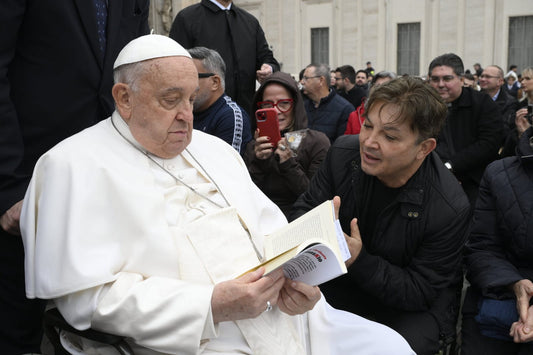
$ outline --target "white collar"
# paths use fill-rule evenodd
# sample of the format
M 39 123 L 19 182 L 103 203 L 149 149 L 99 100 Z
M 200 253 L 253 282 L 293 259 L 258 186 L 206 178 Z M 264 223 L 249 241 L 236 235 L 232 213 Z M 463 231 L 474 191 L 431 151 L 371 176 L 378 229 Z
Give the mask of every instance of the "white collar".
M 215 0 L 209 0 L 213 3 L 217 5 L 220 9 L 225 10 L 230 10 L 231 8 L 232 3 L 229 4 L 228 7 L 225 7 Z

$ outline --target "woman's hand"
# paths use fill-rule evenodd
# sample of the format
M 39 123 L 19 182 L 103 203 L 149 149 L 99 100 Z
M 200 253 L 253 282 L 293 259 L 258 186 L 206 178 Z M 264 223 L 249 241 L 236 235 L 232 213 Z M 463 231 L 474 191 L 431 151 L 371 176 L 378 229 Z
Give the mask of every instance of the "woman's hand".
M 273 145 L 270 141 L 270 138 L 267 136 L 259 136 L 259 129 L 256 129 L 254 134 L 255 142 L 254 149 L 255 155 L 257 159 L 264 160 L 268 159 L 272 156 L 273 152 Z
M 519 138 L 524 132 L 524 131 L 528 129 L 531 125 L 527 118 L 527 108 L 522 108 L 516 112 L 515 124 L 516 124 L 518 134 Z
M 278 143 L 278 145 L 274 153 L 278 155 L 280 160 L 278 162 L 283 163 L 292 157 L 292 151 L 289 147 L 288 143 L 285 137 L 283 137 Z

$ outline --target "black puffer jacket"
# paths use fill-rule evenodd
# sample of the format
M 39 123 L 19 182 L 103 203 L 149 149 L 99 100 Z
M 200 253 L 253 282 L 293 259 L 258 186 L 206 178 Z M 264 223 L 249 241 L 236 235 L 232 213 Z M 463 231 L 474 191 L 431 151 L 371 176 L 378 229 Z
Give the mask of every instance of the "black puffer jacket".
M 530 141 L 533 137 L 533 128 L 529 127 L 522 136 L 517 149 L 518 156 L 505 158 L 494 162 L 488 166 L 480 186 L 480 190 L 474 214 L 472 230 L 466 251 L 466 261 L 468 269 L 467 277 L 473 286 L 477 288 L 485 296 L 498 299 L 505 298 L 514 298 L 513 294 L 506 286 L 525 278 L 533 281 L 533 151 Z
M 320 287 L 332 305 L 380 321 L 379 314 L 387 314 L 387 310 L 398 311 L 429 311 L 439 322 L 443 333 L 454 332 L 456 291 L 462 279 L 461 265 L 462 253 L 470 219 L 470 207 L 466 196 L 455 178 L 444 166 L 436 153 L 431 153 L 419 169 L 404 186 L 396 199 L 379 214 L 373 235 L 362 235 L 363 247 L 359 256 L 349 269 L 347 274 Z M 360 224 L 366 222 L 361 218 L 365 210 L 362 200 L 366 190 L 375 178 L 367 175 L 361 170 L 358 135 L 347 135 L 338 138 L 330 150 L 323 164 L 312 180 L 308 189 L 295 203 L 291 219 L 301 215 L 326 200 L 338 195 L 341 199 L 339 218 L 344 232 L 350 233 L 350 221 L 357 216 Z

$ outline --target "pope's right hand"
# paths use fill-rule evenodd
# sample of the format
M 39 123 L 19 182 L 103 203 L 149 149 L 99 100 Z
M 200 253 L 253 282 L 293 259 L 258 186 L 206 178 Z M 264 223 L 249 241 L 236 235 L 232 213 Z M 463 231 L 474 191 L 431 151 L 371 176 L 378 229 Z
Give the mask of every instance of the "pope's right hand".
M 268 275 L 263 277 L 265 271 L 264 266 L 255 271 L 244 275 L 236 279 L 222 282 L 215 285 L 211 300 L 212 312 L 214 323 L 242 319 L 255 318 L 267 309 L 267 300 L 273 307 L 277 304 L 280 291 L 284 284 L 285 278 L 281 269 L 273 272 Z

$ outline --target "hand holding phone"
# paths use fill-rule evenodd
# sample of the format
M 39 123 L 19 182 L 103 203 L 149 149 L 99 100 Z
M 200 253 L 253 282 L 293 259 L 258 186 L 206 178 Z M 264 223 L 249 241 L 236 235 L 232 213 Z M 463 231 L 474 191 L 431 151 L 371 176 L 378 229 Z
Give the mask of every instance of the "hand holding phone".
M 270 141 L 276 149 L 278 143 L 281 138 L 279 127 L 278 117 L 277 112 L 275 108 L 266 108 L 264 109 L 258 109 L 255 114 L 256 118 L 257 126 L 259 130 L 259 136 L 268 136 Z

